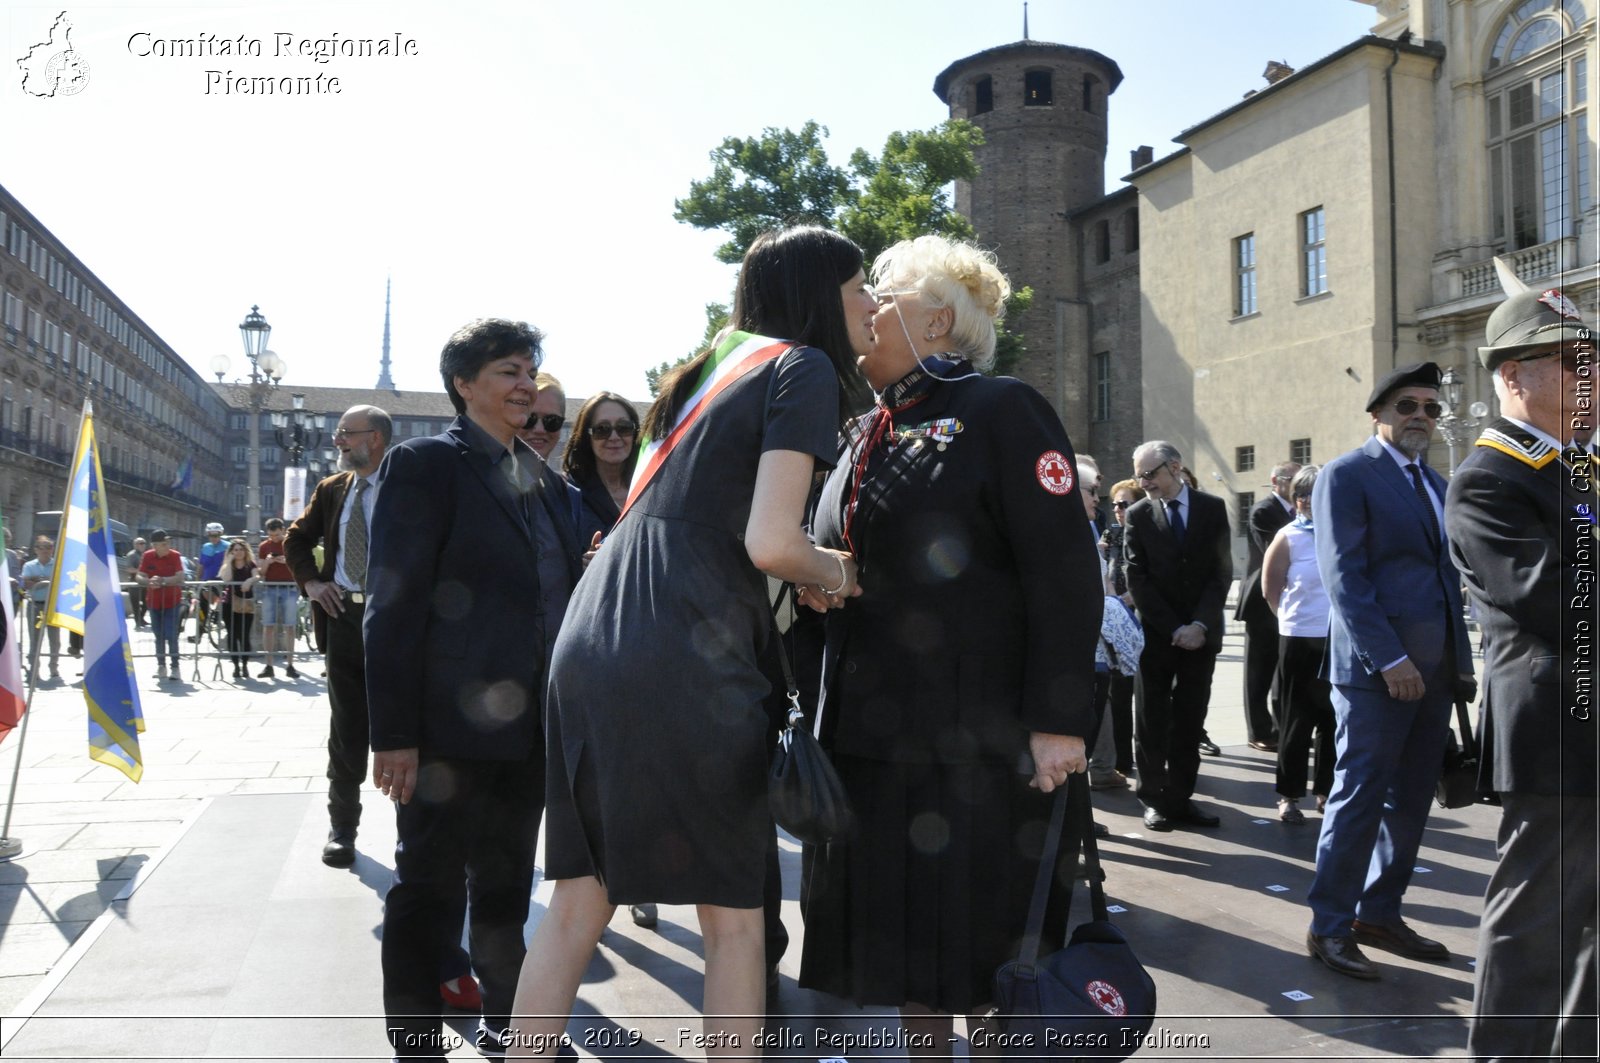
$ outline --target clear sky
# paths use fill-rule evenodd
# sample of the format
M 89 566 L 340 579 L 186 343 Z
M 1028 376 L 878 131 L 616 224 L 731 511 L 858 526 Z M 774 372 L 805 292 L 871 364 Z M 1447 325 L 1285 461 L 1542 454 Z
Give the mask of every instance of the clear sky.
M 702 334 L 704 303 L 727 299 L 733 271 L 711 257 L 723 237 L 674 222 L 672 202 L 711 170 L 707 155 L 724 137 L 817 120 L 830 128 L 829 155 L 841 165 L 858 145 L 878 153 L 889 131 L 932 127 L 946 117 L 931 82 L 954 59 L 1022 37 L 1022 4 L 993 0 L 784 0 L 582 0 L 324 0 L 318 3 L 105 0 L 64 8 L 89 79 L 80 93 L 43 99 L 24 93 L 18 59 L 47 37 L 64 4 L 9 0 L 0 13 L 0 181 L 202 375 L 219 352 L 245 368 L 237 325 L 255 303 L 273 326 L 270 346 L 289 364 L 285 385 L 372 387 L 381 351 L 385 275 L 393 273 L 393 379 L 400 389 L 438 389 L 437 353 L 453 328 L 478 315 L 528 319 L 548 333 L 546 364 L 576 397 L 604 388 L 645 396 L 644 369 L 686 353 Z M 1376 11 L 1354 0 L 1036 0 L 1028 6 L 1031 37 L 1094 49 L 1117 61 L 1126 78 L 1109 103 L 1108 192 L 1118 187 L 1133 147 L 1173 151 L 1172 136 L 1259 88 L 1268 59 L 1301 67 L 1371 30 Z M 339 92 L 265 96 L 226 92 L 232 77 L 337 77 Z M 397 37 L 415 42 L 414 55 L 315 59 L 315 41 Z M 215 54 L 241 37 L 260 44 L 260 56 Z M 207 47 L 213 55 L 160 55 L 176 40 Z

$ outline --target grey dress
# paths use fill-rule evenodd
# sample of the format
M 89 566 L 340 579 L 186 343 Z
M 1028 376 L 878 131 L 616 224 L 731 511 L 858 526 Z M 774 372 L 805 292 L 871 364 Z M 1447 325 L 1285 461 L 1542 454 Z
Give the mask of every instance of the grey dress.
M 760 456 L 768 450 L 799 451 L 831 465 L 838 440 L 838 383 L 833 365 L 820 349 L 796 348 L 748 373 L 715 398 L 600 549 L 573 594 L 555 649 L 548 692 L 547 876 L 554 879 L 599 875 L 613 903 L 702 903 L 744 908 L 761 907 L 766 843 L 773 829 L 766 802 L 767 726 L 762 700 L 770 690 L 757 662 L 772 629 L 764 576 L 750 562 L 743 543 Z

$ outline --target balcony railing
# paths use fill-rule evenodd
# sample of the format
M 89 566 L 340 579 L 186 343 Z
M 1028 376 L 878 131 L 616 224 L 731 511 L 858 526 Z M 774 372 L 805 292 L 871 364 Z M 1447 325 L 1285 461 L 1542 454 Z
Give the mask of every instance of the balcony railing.
M 1564 237 L 1556 240 L 1507 253 L 1503 256 L 1512 266 L 1518 278 L 1530 283 L 1555 276 L 1584 264 L 1579 255 L 1579 240 L 1575 237 Z M 1468 298 L 1501 293 L 1501 286 L 1492 258 L 1460 267 L 1452 271 L 1452 298 Z

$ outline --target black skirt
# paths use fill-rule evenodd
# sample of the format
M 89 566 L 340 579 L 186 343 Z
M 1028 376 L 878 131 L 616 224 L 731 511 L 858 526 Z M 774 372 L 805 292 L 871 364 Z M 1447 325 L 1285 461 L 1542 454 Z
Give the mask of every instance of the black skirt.
M 993 975 L 999 965 L 1017 956 L 1053 799 L 1028 787 L 1029 776 L 992 764 L 901 764 L 838 756 L 833 760 L 849 793 L 858 822 L 849 840 L 809 851 L 801 984 L 867 1006 L 923 1005 L 943 1012 L 968 1014 L 983 1010 L 993 999 Z M 1060 860 L 1047 918 L 1045 942 L 1062 941 L 1073 864 Z

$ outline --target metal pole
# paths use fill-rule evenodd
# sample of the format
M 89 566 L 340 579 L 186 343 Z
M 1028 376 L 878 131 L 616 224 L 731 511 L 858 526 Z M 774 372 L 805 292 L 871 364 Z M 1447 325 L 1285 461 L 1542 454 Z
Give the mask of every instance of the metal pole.
M 10 784 L 3 825 L 0 825 L 0 862 L 10 861 L 22 853 L 22 840 L 11 836 L 10 829 L 28 727 L 33 713 L 32 706 L 36 690 L 41 638 L 44 634 L 42 625 L 35 630 L 31 649 L 27 698 L 17 738 L 16 754 L 17 758 Z M 31 603 L 31 598 L 24 598 L 24 616 Z M 41 609 L 39 620 L 43 621 L 44 615 Z
M 253 361 L 249 387 L 250 411 L 246 513 L 246 535 L 260 536 L 260 434 L 261 394 L 255 366 Z

